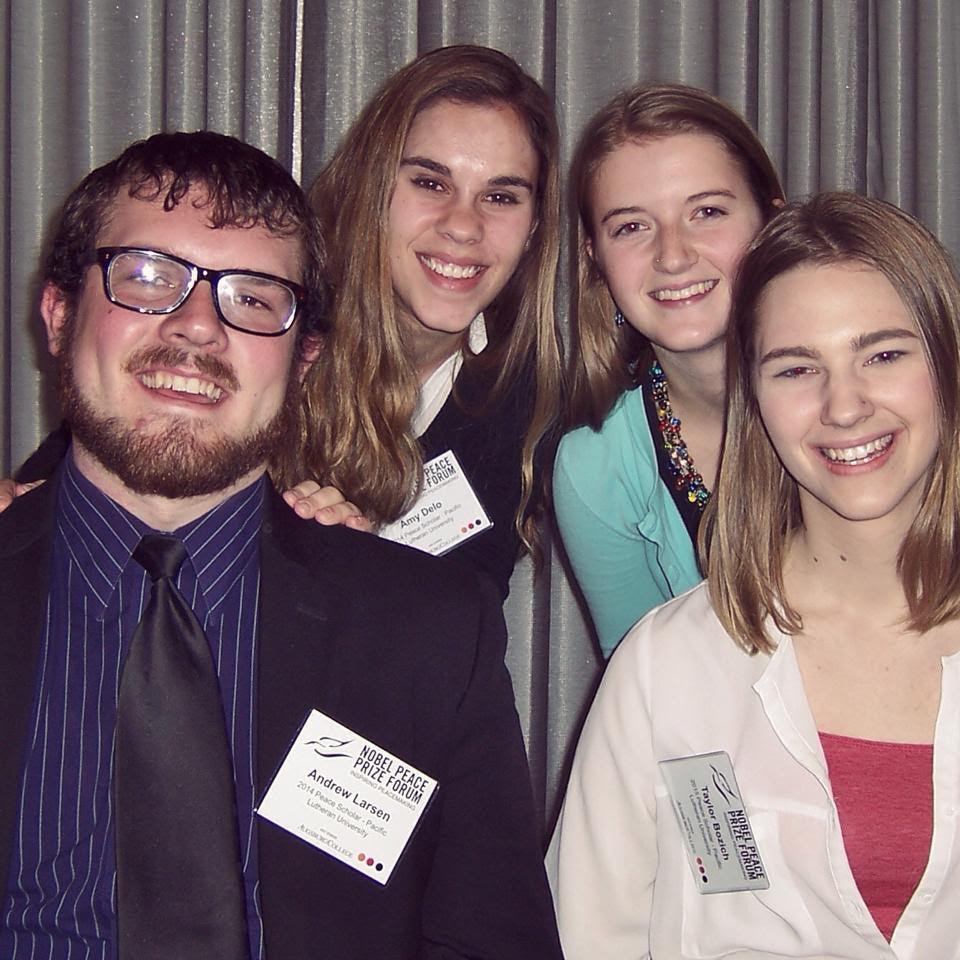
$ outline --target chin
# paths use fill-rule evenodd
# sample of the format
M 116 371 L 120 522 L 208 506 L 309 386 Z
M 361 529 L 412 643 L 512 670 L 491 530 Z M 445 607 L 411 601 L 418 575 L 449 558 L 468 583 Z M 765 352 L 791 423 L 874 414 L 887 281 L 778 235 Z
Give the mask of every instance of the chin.
M 244 437 L 201 437 L 190 423 L 174 422 L 162 431 L 140 432 L 132 430 L 116 418 L 79 419 L 75 413 L 68 421 L 75 437 L 102 466 L 121 480 L 125 487 L 137 494 L 176 499 L 213 494 L 227 489 L 266 464 L 289 436 L 289 425 L 284 415 L 257 431 Z
M 688 337 L 672 343 L 666 342 L 661 345 L 664 350 L 677 354 L 690 354 L 705 353 L 724 346 L 725 341 L 724 334 L 717 336 L 708 336 L 693 338 Z
M 898 498 L 861 498 L 856 500 L 846 499 L 839 501 L 814 496 L 821 508 L 848 522 L 859 523 L 868 523 L 880 521 L 904 521 L 912 523 L 921 505 L 908 494 Z
M 480 307 L 474 310 L 457 311 L 456 315 L 451 316 L 450 312 L 438 313 L 432 317 L 426 312 L 417 315 L 418 322 L 423 329 L 436 333 L 459 334 L 467 330 L 475 316 L 482 311 Z

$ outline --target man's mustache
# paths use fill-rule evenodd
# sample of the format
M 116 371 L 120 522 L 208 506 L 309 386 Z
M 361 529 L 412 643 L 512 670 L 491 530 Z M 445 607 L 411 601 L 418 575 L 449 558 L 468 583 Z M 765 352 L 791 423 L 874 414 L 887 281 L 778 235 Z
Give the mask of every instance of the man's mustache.
M 202 353 L 194 353 L 165 345 L 143 348 L 133 353 L 125 364 L 125 370 L 133 375 L 151 367 L 190 368 L 224 386 L 232 392 L 240 391 L 240 383 L 231 364 L 219 358 Z

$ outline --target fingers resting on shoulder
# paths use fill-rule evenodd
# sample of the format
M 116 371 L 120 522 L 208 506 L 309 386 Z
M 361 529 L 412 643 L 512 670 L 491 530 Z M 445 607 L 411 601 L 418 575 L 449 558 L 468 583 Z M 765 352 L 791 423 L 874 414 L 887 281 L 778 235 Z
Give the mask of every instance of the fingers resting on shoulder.
M 16 497 L 25 493 L 44 482 L 43 480 L 35 481 L 27 483 L 17 483 L 11 478 L 0 480 L 0 512 L 3 512 L 13 501 Z
M 374 526 L 362 513 L 358 507 L 345 499 L 339 490 L 331 486 L 321 487 L 316 481 L 306 480 L 283 493 L 284 501 L 303 519 L 313 519 L 322 524 L 327 525 L 343 524 L 349 527 L 366 532 L 371 532 Z

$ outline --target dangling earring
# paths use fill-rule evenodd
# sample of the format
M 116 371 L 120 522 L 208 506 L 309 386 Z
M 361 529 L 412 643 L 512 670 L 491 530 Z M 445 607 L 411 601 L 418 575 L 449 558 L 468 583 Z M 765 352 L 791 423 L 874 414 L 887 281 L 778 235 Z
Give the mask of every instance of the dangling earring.
M 616 328 L 622 327 L 626 321 L 625 322 L 625 317 L 619 307 L 617 307 L 613 318 L 614 324 Z

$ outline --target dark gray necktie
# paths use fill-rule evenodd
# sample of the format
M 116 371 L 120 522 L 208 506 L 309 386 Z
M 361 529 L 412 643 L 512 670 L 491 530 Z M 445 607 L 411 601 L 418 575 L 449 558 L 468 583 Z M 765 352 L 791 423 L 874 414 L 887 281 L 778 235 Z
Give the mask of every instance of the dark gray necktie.
M 182 542 L 169 536 L 147 535 L 132 554 L 153 580 L 152 592 L 125 658 L 120 684 L 116 732 L 114 781 L 117 876 L 117 916 L 120 960 L 249 960 L 249 947 L 232 766 L 216 672 L 202 626 L 172 581 L 187 554 Z

